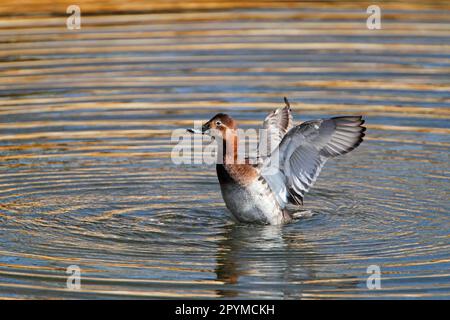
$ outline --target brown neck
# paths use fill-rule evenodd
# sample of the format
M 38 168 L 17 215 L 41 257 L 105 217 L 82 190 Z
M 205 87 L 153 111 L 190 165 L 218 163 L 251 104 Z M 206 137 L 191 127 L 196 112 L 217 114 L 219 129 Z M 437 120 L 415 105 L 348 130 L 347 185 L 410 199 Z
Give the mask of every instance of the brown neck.
M 223 164 L 235 164 L 237 163 L 238 155 L 238 138 L 235 130 L 227 130 L 226 135 L 226 136 L 223 140 Z

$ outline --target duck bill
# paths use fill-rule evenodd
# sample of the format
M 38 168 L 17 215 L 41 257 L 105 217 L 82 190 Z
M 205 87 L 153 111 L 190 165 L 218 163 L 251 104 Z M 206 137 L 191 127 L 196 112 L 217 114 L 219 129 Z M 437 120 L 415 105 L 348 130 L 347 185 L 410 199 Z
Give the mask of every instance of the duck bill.
M 204 125 L 203 123 L 201 130 L 200 130 L 193 128 L 188 128 L 187 131 L 193 134 L 199 134 L 206 135 L 210 135 L 210 127 L 209 123 L 205 123 Z
M 196 134 L 205 134 L 200 130 L 198 130 L 193 128 L 190 128 L 186 129 L 189 133 Z

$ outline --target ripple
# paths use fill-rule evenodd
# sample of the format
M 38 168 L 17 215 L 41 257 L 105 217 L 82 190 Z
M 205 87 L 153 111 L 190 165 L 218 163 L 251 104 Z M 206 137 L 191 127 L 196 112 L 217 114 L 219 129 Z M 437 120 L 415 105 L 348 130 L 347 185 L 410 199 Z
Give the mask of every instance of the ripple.
M 340 2 L 338 6 L 323 2 L 303 4 L 283 1 L 253 2 L 192 1 L 188 3 L 159 1 L 116 4 L 82 1 L 83 23 L 81 32 L 69 32 L 61 27 L 61 12 L 50 1 L 29 2 L 26 17 L 17 12 L 13 0 L 0 2 L 0 15 L 10 17 L 0 22 L 0 209 L 0 298 L 275 298 L 300 299 L 379 298 L 450 298 L 449 191 L 449 84 L 448 6 L 446 1 L 384 3 L 383 30 L 367 31 L 365 9 L 352 2 Z M 280 104 L 283 95 L 289 96 L 297 121 L 343 114 L 364 114 L 368 130 L 365 142 L 352 154 L 328 162 L 313 189 L 305 198 L 304 213 L 295 223 L 281 227 L 234 224 L 224 206 L 213 167 L 201 165 L 177 166 L 170 160 L 172 130 L 191 126 L 195 120 L 204 120 L 218 112 L 230 112 L 244 128 L 259 127 L 267 112 Z M 82 269 L 82 290 L 74 293 L 66 289 L 66 267 L 75 264 Z M 382 272 L 382 290 L 370 290 L 366 288 L 367 266 L 379 265 Z

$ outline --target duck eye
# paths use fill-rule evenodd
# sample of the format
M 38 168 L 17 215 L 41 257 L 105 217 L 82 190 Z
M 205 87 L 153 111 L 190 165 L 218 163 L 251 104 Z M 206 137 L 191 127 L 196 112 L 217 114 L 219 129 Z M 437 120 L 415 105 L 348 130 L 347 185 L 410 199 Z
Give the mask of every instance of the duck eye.
M 222 124 L 221 121 L 216 121 L 216 125 L 219 126 Z

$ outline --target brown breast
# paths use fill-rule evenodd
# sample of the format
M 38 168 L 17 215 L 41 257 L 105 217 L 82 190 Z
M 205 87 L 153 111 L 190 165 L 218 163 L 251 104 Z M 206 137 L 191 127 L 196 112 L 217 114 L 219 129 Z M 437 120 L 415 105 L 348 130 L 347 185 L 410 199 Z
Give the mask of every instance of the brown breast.
M 248 185 L 252 182 L 259 177 L 259 173 L 257 169 L 253 165 L 247 164 L 217 164 L 216 168 L 219 181 L 221 184 L 230 183 L 234 182 L 244 186 Z

